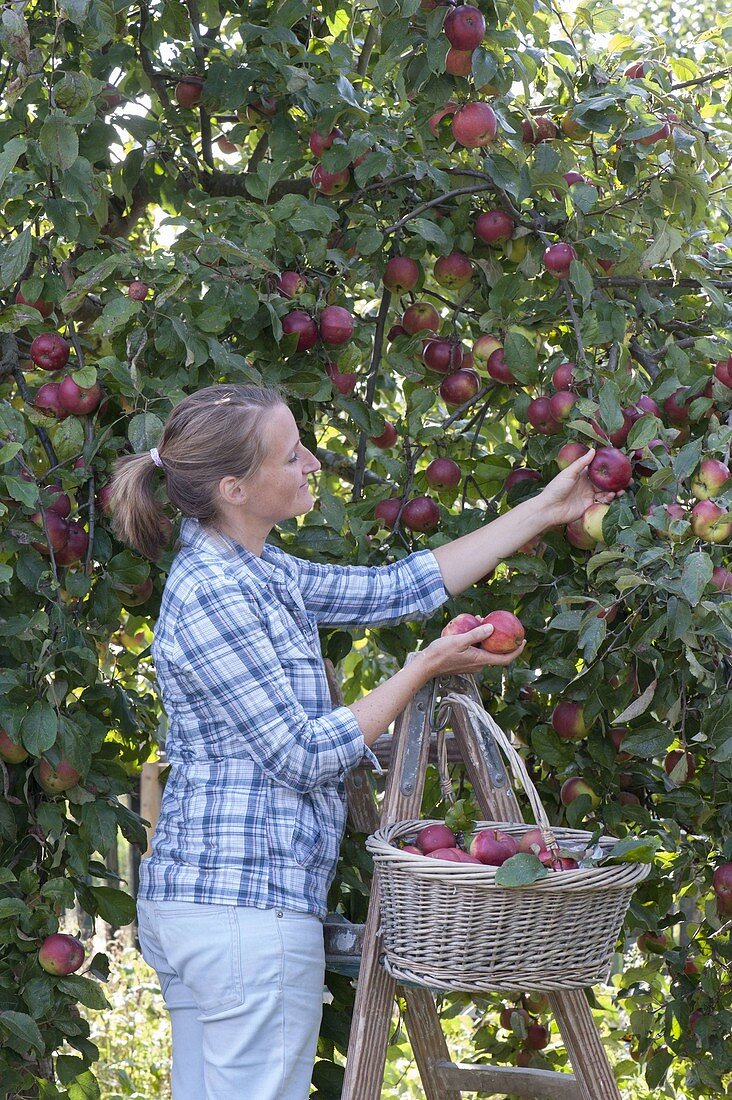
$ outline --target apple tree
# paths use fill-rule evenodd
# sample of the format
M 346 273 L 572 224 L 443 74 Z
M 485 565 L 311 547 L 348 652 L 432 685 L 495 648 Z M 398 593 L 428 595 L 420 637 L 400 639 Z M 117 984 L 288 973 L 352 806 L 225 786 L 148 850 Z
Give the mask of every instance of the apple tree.
M 118 926 L 133 920 L 134 902 L 113 869 L 118 834 L 144 847 L 144 825 L 121 801 L 165 734 L 148 649 L 176 534 L 160 562 L 148 562 L 113 539 L 105 488 L 115 456 L 155 445 L 168 412 L 185 393 L 219 381 L 280 383 L 322 464 L 316 509 L 272 536 L 293 553 L 335 563 L 383 564 L 466 533 L 536 492 L 573 456 L 594 445 L 597 484 L 625 490 L 611 506 L 594 505 L 579 522 L 528 545 L 447 608 L 450 614 L 507 609 L 520 615 L 529 643 L 521 664 L 483 679 L 485 703 L 518 741 L 553 819 L 656 838 L 656 870 L 633 899 L 612 985 L 592 1002 L 626 1094 L 720 1096 L 730 1084 L 732 861 L 731 605 L 732 267 L 728 240 L 730 165 L 728 25 L 710 23 L 702 43 L 651 47 L 616 29 L 617 12 L 579 3 L 569 15 L 549 3 L 455 5 L 416 0 L 296 2 L 43 0 L 5 4 L 0 19 L 0 272 L 0 758 L 0 1076 L 2 1096 L 95 1096 L 95 1050 L 77 1004 L 103 1008 L 104 956 L 82 960 L 68 937 L 73 905 Z M 487 1057 L 540 1067 L 566 1063 L 537 999 L 485 998 L 475 1018 L 475 1040 Z M 426 625 L 322 633 L 324 653 L 336 663 L 347 702 L 373 686 L 443 625 L 439 616 Z M 332 976 L 314 1080 L 320 1097 L 337 1097 L 353 992 L 348 978 Z M 331 902 L 351 920 L 365 917 L 368 868 L 361 835 L 348 836 Z M 435 782 L 424 812 L 444 814 Z

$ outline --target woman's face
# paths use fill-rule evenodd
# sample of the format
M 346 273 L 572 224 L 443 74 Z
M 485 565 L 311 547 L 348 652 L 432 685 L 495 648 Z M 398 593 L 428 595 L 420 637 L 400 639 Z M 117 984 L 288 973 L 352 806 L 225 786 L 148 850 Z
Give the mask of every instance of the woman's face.
M 286 405 L 277 405 L 265 413 L 264 435 L 267 448 L 266 458 L 256 474 L 242 483 L 245 494 L 243 510 L 246 517 L 273 525 L 286 519 L 306 513 L 312 508 L 314 500 L 308 478 L 322 467 L 320 462 L 300 441 L 298 428 L 292 413 Z

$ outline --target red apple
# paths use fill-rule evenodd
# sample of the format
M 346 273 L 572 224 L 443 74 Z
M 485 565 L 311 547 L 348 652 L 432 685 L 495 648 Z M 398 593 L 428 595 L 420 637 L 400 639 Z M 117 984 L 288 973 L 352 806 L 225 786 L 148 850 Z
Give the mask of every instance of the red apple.
M 530 121 L 525 118 L 522 122 L 522 139 L 525 143 L 535 145 L 558 137 L 558 129 L 554 122 L 547 116 L 538 115 L 533 117 Z
M 580 519 L 572 521 L 566 526 L 565 533 L 568 541 L 574 546 L 579 549 L 587 550 L 595 547 L 597 540 L 590 536 L 583 527 Z
M 550 399 L 543 396 L 533 399 L 529 404 L 526 415 L 529 422 L 542 434 L 553 434 L 559 429 L 559 425 L 552 412 Z
M 493 380 L 505 385 L 510 385 L 515 384 L 517 380 L 511 371 L 506 361 L 504 348 L 498 347 L 489 357 L 486 366 L 487 371 L 489 375 Z
M 443 27 L 447 39 L 454 48 L 460 50 L 472 50 L 478 47 L 483 40 L 486 28 L 485 20 L 483 15 L 478 8 L 468 4 L 464 4 L 450 10 L 445 19 Z
M 651 145 L 669 138 L 671 133 L 671 127 L 668 121 L 664 121 L 659 128 L 646 136 L 634 139 L 636 144 L 646 146 Z
M 717 906 L 720 917 L 732 916 L 732 863 L 725 863 L 719 865 L 715 870 L 713 875 L 712 886 L 717 898 Z
M 429 128 L 432 134 L 436 139 L 439 135 L 440 123 L 446 118 L 454 115 L 458 108 L 458 104 L 452 101 L 448 101 L 445 105 L 433 114 L 428 121 Z
M 532 1020 L 527 1010 L 521 1007 L 512 1006 L 502 1009 L 499 1018 L 500 1026 L 506 1030 L 515 1030 L 515 1023 L 520 1027 L 522 1022 L 528 1026 Z M 514 1017 L 518 1018 L 514 1023 Z
M 507 475 L 504 487 L 509 492 L 516 484 L 527 481 L 542 481 L 542 475 L 538 470 L 522 467 L 511 469 L 511 472 Z
M 401 324 L 392 325 L 386 335 L 387 342 L 391 342 L 399 336 L 407 335 L 406 331 Z
M 457 842 L 454 832 L 446 825 L 437 823 L 426 826 L 419 831 L 416 841 L 416 845 L 423 854 L 427 855 L 436 850 L 456 847 Z
M 651 414 L 660 417 L 660 411 L 658 406 L 654 400 L 647 395 L 642 395 L 636 403 L 636 408 L 642 412 Z
M 236 152 L 238 148 L 236 144 L 223 134 L 218 137 L 216 144 L 219 150 L 225 154 L 232 154 Z
M 406 504 L 402 513 L 402 523 L 405 528 L 417 532 L 428 533 L 433 531 L 438 527 L 440 515 L 438 506 L 430 497 L 422 496 L 410 499 Z
M 646 70 L 645 62 L 641 61 L 633 63 L 626 68 L 624 72 L 624 75 L 632 79 L 639 79 L 645 76 Z
M 175 97 L 178 104 L 185 108 L 189 108 L 199 103 L 201 99 L 203 90 L 204 82 L 201 77 L 194 75 L 188 75 L 176 84 L 175 91 Z
M 281 273 L 278 278 L 276 284 L 276 289 L 283 297 L 290 298 L 297 296 L 304 292 L 307 288 L 307 280 L 303 275 L 295 271 L 287 270 Z
M 497 130 L 497 117 L 489 104 L 481 101 L 471 101 L 458 108 L 453 118 L 451 128 L 454 139 L 461 145 L 467 148 L 478 148 L 486 146 L 494 140 Z
M 535 854 L 539 851 L 545 850 L 546 843 L 540 828 L 535 828 L 529 830 L 520 837 L 518 843 L 518 851 L 524 853 Z
M 416 261 L 406 256 L 392 256 L 386 264 L 383 276 L 384 287 L 400 295 L 413 290 L 417 284 L 420 276 L 420 268 Z
M 414 335 L 419 331 L 430 330 L 435 332 L 439 329 L 440 321 L 439 315 L 434 307 L 427 302 L 419 301 L 411 305 L 404 313 L 401 322 L 407 334 Z
M 603 527 L 603 521 L 609 510 L 609 505 L 601 503 L 593 503 L 587 507 L 580 518 L 580 523 L 587 536 L 595 542 L 605 542 Z
M 324 343 L 330 346 L 340 346 L 349 341 L 353 334 L 354 328 L 354 319 L 350 311 L 343 307 L 335 305 L 330 305 L 325 308 L 320 315 L 319 322 L 319 330 L 320 336 Z
M 57 382 L 48 382 L 39 387 L 33 399 L 33 405 L 38 411 L 47 416 L 61 420 L 65 419 L 68 414 L 67 410 L 62 407 L 59 393 L 61 385 Z
M 689 386 L 683 386 L 676 389 L 663 403 L 663 407 L 670 423 L 677 425 L 684 425 L 688 423 L 690 402 L 686 402 L 686 395 L 689 389 Z
M 565 469 L 574 462 L 587 453 L 589 449 L 586 445 L 576 442 L 570 442 L 562 446 L 559 451 L 556 460 L 557 464 L 560 469 Z
M 575 381 L 574 371 L 576 367 L 575 363 L 571 361 L 567 361 L 560 364 L 554 371 L 552 375 L 552 384 L 557 391 L 569 390 Z
M 0 758 L 8 763 L 20 763 L 27 759 L 29 754 L 20 744 L 12 740 L 6 730 L 0 728 Z
M 459 369 L 445 377 L 440 385 L 439 390 L 440 395 L 448 406 L 458 406 L 472 400 L 480 390 L 480 380 L 478 374 L 472 370 Z
M 589 728 L 586 722 L 583 705 L 579 702 L 569 701 L 562 701 L 555 706 L 551 716 L 551 724 L 561 739 L 566 740 L 580 740 L 586 736 Z
M 440 632 L 442 637 L 466 633 L 475 629 L 481 625 L 480 620 L 474 615 L 470 613 L 461 613 L 449 621 Z
M 490 334 L 483 334 L 474 342 L 472 353 L 475 366 L 481 369 L 486 369 L 488 361 L 495 352 L 502 348 L 500 341 Z
M 467 863 L 480 865 L 480 861 L 461 849 L 454 847 L 448 847 L 435 850 L 429 853 L 429 858 L 435 858 L 457 863 Z
M 435 337 L 425 341 L 422 358 L 425 366 L 434 371 L 443 374 L 449 374 L 460 369 L 464 356 L 463 348 L 460 342 L 441 337 Z
M 56 564 L 68 565 L 82 559 L 86 553 L 89 540 L 88 533 L 80 523 L 73 521 L 68 523 L 67 541 L 64 547 L 55 554 Z
M 61 369 L 68 361 L 70 353 L 70 344 L 57 333 L 42 333 L 33 339 L 30 349 L 30 356 L 34 363 L 41 369 L 53 372 Z
M 641 461 L 646 455 L 656 458 L 656 450 L 662 450 L 668 453 L 669 447 L 665 441 L 660 439 L 652 439 L 645 447 L 637 449 L 632 452 L 632 457 L 634 464 L 634 471 L 640 476 L 645 477 L 649 477 L 655 472 L 658 467 L 659 463 L 652 465 L 647 461 Z
M 526 1040 L 524 1040 L 525 1048 L 529 1050 L 540 1050 L 545 1048 L 549 1042 L 549 1031 L 545 1026 L 537 1023 L 528 1024 Z
M 721 383 L 729 388 L 732 388 L 732 356 L 727 359 L 718 361 L 715 365 L 714 375 Z
M 583 795 L 589 796 L 592 810 L 596 808 L 600 805 L 601 800 L 593 789 L 585 781 L 582 776 L 573 776 L 564 782 L 560 790 L 560 800 L 564 806 L 569 806 L 576 799 Z
M 720 566 L 718 566 L 713 569 L 711 580 L 711 584 L 717 591 L 721 592 L 732 591 L 732 571 Z
M 638 936 L 636 940 L 636 944 L 639 950 L 644 953 L 663 954 L 667 949 L 669 945 L 668 937 L 664 932 L 656 933 L 647 931 Z
M 139 280 L 133 280 L 128 287 L 128 296 L 131 300 L 138 301 L 143 301 L 146 299 L 150 289 L 148 285 Z
M 550 851 L 546 849 L 539 852 L 538 857 L 540 861 L 545 866 L 555 871 L 561 871 L 577 869 L 579 865 L 577 861 L 570 857 L 556 856 Z
M 374 510 L 374 516 L 390 529 L 394 528 L 401 506 L 401 500 L 396 498 L 379 501 Z
M 152 594 L 153 590 L 153 582 L 150 577 L 138 584 L 131 586 L 131 591 L 117 589 L 116 593 L 123 606 L 127 608 L 138 606 L 146 602 Z
M 514 232 L 515 224 L 510 215 L 501 209 L 492 209 L 479 215 L 475 222 L 474 229 L 477 238 L 487 244 L 491 244 L 508 240 Z
M 305 312 L 301 310 L 295 310 L 285 315 L 282 319 L 282 330 L 285 335 L 296 333 L 299 337 L 294 351 L 299 352 L 310 350 L 318 340 L 318 328 L 314 320 Z
M 46 758 L 42 758 L 38 767 L 38 782 L 45 791 L 53 794 L 60 793 L 76 785 L 80 778 L 80 773 L 63 758 L 55 765 L 50 764 Z
M 616 762 L 621 763 L 625 762 L 631 758 L 630 754 L 622 750 L 621 746 L 629 731 L 627 728 L 612 728 L 607 731 L 607 736 L 613 745 L 616 753 Z
M 54 555 L 65 547 L 68 537 L 68 522 L 51 510 L 44 510 L 44 516 L 48 536 Z M 42 554 L 49 554 L 49 548 L 44 536 L 43 541 L 35 541 L 30 544 Z M 40 513 L 35 513 L 29 518 L 42 527 L 43 519 Z
M 445 71 L 449 74 L 454 76 L 467 77 L 471 75 L 472 69 L 473 50 L 457 50 L 454 46 L 448 50 L 445 62 Z
M 32 302 L 28 301 L 19 289 L 16 295 L 15 300 L 16 304 L 28 306 L 37 310 L 44 319 L 50 315 L 54 308 L 53 304 L 42 299 L 38 299 Z
M 726 510 L 710 500 L 700 500 L 693 508 L 691 512 L 691 528 L 695 536 L 709 542 L 720 543 L 727 542 L 732 534 L 732 519 L 722 519 L 726 514 Z
M 47 505 L 47 511 L 51 511 L 63 518 L 67 518 L 71 511 L 71 501 L 68 495 L 64 492 L 60 483 L 54 483 L 48 487 L 48 491 L 53 494 L 51 503 Z
M 315 131 L 312 131 L 309 138 L 309 146 L 311 151 L 314 156 L 320 158 L 326 150 L 330 148 L 337 139 L 344 140 L 344 133 L 338 127 L 334 127 L 326 137 Z
M 561 121 L 562 131 L 570 140 L 581 141 L 588 137 L 588 131 L 577 120 L 573 118 L 570 110 L 562 116 Z
M 448 255 L 439 257 L 434 266 L 434 276 L 439 285 L 451 290 L 461 289 L 471 281 L 474 270 L 474 266 L 471 260 L 464 254 L 460 252 L 453 252 Z
M 542 261 L 545 267 L 550 273 L 558 278 L 566 278 L 569 274 L 572 261 L 577 259 L 577 254 L 573 246 L 565 242 L 558 242 L 557 244 L 546 247 Z
M 61 407 L 70 414 L 79 415 L 88 415 L 92 413 L 98 408 L 103 396 L 101 386 L 95 382 L 91 387 L 85 388 L 78 386 L 71 376 L 65 376 L 60 383 L 58 396 Z
M 686 752 L 683 750 L 673 750 L 666 755 L 664 762 L 664 769 L 669 778 L 678 769 L 677 773 L 674 777 L 673 782 L 678 786 L 690 780 L 694 777 L 696 766 L 695 758 L 692 753 Z
M 569 391 L 559 390 L 549 399 L 550 411 L 553 418 L 560 423 L 569 419 L 572 414 L 573 407 L 577 400 L 577 396 Z
M 724 488 L 730 477 L 730 469 L 725 463 L 713 458 L 705 458 L 701 463 L 691 482 L 692 493 L 700 500 L 706 500 L 718 496 Z
M 630 460 L 625 453 L 613 447 L 598 449 L 588 468 L 588 475 L 593 484 L 602 491 L 617 492 L 627 487 L 632 480 L 632 466 Z
M 53 933 L 45 938 L 38 953 L 38 960 L 42 969 L 48 973 L 58 977 L 72 974 L 82 966 L 85 956 L 83 944 L 76 938 L 64 933 Z
M 440 489 L 453 489 L 459 484 L 461 477 L 461 469 L 455 461 L 445 457 L 439 457 L 432 460 L 424 472 L 427 483 L 433 488 Z
M 319 163 L 311 173 L 311 184 L 316 190 L 325 195 L 332 196 L 339 194 L 349 185 L 351 177 L 349 167 L 330 173 Z
M 525 636 L 524 628 L 520 620 L 512 613 L 502 610 L 495 610 L 485 617 L 482 625 L 492 625 L 494 629 L 493 633 L 481 643 L 481 647 L 487 652 L 495 654 L 506 654 L 514 652 L 524 640 Z
M 482 863 L 491 866 L 500 866 L 508 859 L 518 853 L 518 843 L 514 837 L 499 830 L 490 828 L 478 830 L 474 835 L 470 844 L 470 854 Z
M 333 382 L 337 390 L 342 394 L 348 396 L 353 393 L 357 382 L 357 377 L 355 373 L 340 373 L 337 363 L 329 362 L 325 364 L 326 372 Z
M 378 437 L 370 437 L 370 440 L 373 444 L 382 449 L 387 449 L 394 445 L 399 437 L 396 429 L 393 424 L 386 422 L 384 430 Z
M 406 844 L 401 847 L 400 851 L 404 853 L 412 854 L 420 856 L 423 854 L 419 848 L 415 845 Z

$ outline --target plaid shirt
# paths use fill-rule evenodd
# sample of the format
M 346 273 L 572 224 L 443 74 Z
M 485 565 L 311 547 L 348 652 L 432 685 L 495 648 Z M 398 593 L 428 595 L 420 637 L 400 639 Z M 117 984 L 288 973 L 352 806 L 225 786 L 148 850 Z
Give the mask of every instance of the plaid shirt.
M 165 752 L 171 765 L 150 856 L 141 863 L 139 891 L 141 898 L 293 909 L 325 916 L 327 891 L 333 878 L 345 820 L 344 774 L 359 764 L 367 751 L 355 714 L 344 706 L 332 708 L 320 646 L 317 625 L 364 627 L 427 617 L 449 597 L 432 551 L 421 551 L 387 567 L 344 567 L 307 562 L 266 544 L 259 558 L 231 539 L 207 531 L 190 518 L 183 523 L 180 547 L 166 584 L 152 649 L 162 700 L 170 721 Z

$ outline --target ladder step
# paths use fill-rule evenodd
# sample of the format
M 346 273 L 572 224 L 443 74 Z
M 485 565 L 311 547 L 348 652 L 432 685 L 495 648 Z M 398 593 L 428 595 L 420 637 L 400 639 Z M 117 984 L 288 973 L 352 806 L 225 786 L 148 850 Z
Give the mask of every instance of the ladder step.
M 575 1074 L 559 1074 L 555 1069 L 523 1069 L 513 1066 L 478 1066 L 465 1062 L 451 1062 L 441 1059 L 433 1064 L 442 1086 L 449 1089 L 456 1089 L 460 1092 L 480 1092 L 486 1095 L 498 1093 L 504 1097 L 507 1093 L 516 1097 L 526 1097 L 532 1100 L 580 1100 L 582 1096 Z
M 442 1087 L 464 1092 L 479 1092 L 486 1095 L 507 1094 L 532 1100 L 582 1100 L 583 1095 L 574 1074 L 545 1070 L 511 1067 L 498 1067 L 465 1063 L 454 1063 L 448 1060 L 438 1060 L 432 1064 Z

